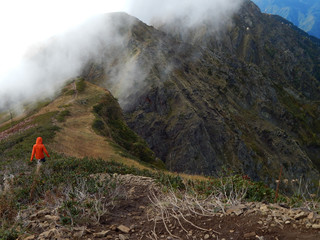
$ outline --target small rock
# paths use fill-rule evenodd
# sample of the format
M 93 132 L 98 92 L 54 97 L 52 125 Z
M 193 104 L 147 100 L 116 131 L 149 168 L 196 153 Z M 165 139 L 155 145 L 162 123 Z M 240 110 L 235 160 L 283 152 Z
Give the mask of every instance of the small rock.
M 273 211 L 272 214 L 273 217 L 278 217 L 276 218 L 281 217 L 281 213 L 277 211 Z
M 245 214 L 246 216 L 251 214 L 255 213 L 256 210 L 255 209 L 251 209 L 245 212 Z
M 260 207 L 260 211 L 264 212 L 268 212 L 268 207 L 265 205 L 264 205 Z
M 313 224 L 312 227 L 314 229 L 320 229 L 320 224 Z
M 287 224 L 287 225 L 291 223 L 288 219 L 286 222 L 285 220 L 285 224 Z
M 84 231 L 77 231 L 79 232 L 76 232 L 72 235 L 76 238 L 80 238 L 84 235 Z
M 26 240 L 34 240 L 35 239 L 35 235 L 30 235 L 32 236 L 29 236 L 23 239 Z
M 297 220 L 303 219 L 304 218 L 308 216 L 308 214 L 304 212 L 302 212 L 300 213 L 296 215 L 295 215 L 294 219 Z
M 307 219 L 308 217 L 309 220 L 314 219 L 314 212 L 312 212 L 308 215 Z
M 90 233 L 91 232 L 84 227 L 74 227 L 73 230 L 76 231 L 84 231 L 85 230 Z
M 98 233 L 93 233 L 93 236 L 97 238 L 102 238 L 106 236 L 108 234 L 109 230 L 105 230 L 107 231 L 103 231 Z
M 245 207 L 244 205 L 239 205 L 237 206 L 233 206 L 228 209 L 227 208 L 226 214 L 229 215 L 232 213 L 234 213 L 238 216 L 242 214 L 243 214 Z
M 42 223 L 39 223 L 39 226 L 41 229 L 45 229 L 49 227 L 49 223 L 46 221 Z
M 284 223 L 285 222 L 291 220 L 291 218 L 290 217 L 286 215 L 282 215 L 282 219 Z
M 50 210 L 46 209 L 42 209 L 44 210 L 41 210 L 34 214 L 29 217 L 32 219 L 36 219 L 34 218 L 38 219 L 46 215 L 50 214 Z
M 46 220 L 53 221 L 59 221 L 60 219 L 60 217 L 56 216 L 49 215 L 45 215 L 44 217 Z
M 277 209 L 280 210 L 281 208 L 281 206 L 277 204 L 270 204 L 270 205 L 273 209 Z
M 118 228 L 114 225 L 113 225 L 109 228 L 113 231 L 114 231 Z
M 122 240 L 127 240 L 130 239 L 126 236 L 122 234 L 119 234 L 119 239 Z
M 204 239 L 209 239 L 210 237 L 210 235 L 209 234 L 205 234 Z
M 289 206 L 288 205 L 284 203 L 280 203 L 279 205 L 284 208 L 289 209 Z
M 234 230 L 230 230 L 230 233 L 234 233 L 236 231 Z
M 130 232 L 130 228 L 127 227 L 123 225 L 121 225 L 117 227 L 118 230 L 124 233 L 129 233 Z
M 256 235 L 256 233 L 255 232 L 252 232 L 244 234 L 244 238 L 249 238 L 257 236 Z
M 56 233 L 58 233 L 56 229 L 54 228 L 55 229 L 51 229 L 47 231 L 40 234 L 39 237 L 40 238 L 48 238 L 52 239 L 53 237 L 54 236 L 58 234 Z

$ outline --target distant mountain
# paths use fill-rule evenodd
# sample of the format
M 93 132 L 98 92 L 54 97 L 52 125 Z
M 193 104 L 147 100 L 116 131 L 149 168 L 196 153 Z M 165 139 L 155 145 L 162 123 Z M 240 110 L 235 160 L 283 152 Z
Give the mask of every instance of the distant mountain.
M 253 0 L 261 9 L 262 12 L 278 15 L 283 17 L 290 21 L 303 30 L 316 37 L 320 38 L 320 0 Z

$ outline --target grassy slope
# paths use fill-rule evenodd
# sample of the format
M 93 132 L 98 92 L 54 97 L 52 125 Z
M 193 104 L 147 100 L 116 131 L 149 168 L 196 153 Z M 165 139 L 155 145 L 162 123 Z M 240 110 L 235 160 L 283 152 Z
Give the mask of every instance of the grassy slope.
M 56 123 L 61 129 L 56 135 L 49 147 L 56 152 L 64 154 L 68 156 L 73 156 L 79 158 L 87 157 L 98 158 L 108 161 L 114 160 L 128 165 L 132 165 L 140 169 L 146 168 L 146 167 L 134 160 L 120 156 L 118 152 L 110 145 L 111 139 L 108 139 L 95 133 L 91 126 L 95 118 L 94 114 L 92 112 L 92 107 L 104 96 L 109 93 L 103 89 L 86 82 L 87 86 L 83 93 L 79 93 L 76 95 L 65 95 L 59 98 L 40 111 L 40 113 L 53 110 L 54 109 L 60 108 L 69 112 L 68 116 L 66 116 L 65 121 Z M 73 86 L 69 85 L 64 91 L 68 92 L 72 91 Z

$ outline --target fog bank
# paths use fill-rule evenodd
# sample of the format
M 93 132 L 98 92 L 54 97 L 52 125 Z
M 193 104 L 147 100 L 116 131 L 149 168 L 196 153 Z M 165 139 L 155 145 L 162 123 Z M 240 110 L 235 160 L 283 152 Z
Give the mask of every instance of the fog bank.
M 124 46 L 128 40 L 126 34 L 121 34 L 118 28 L 118 24 L 105 15 L 100 15 L 91 18 L 85 23 L 73 28 L 66 32 L 34 44 L 24 55 L 17 65 L 9 71 L 0 75 L 0 109 L 7 109 L 13 104 L 21 103 L 27 101 L 39 101 L 45 98 L 53 96 L 63 85 L 69 79 L 80 75 L 84 67 L 89 60 L 102 58 L 101 53 L 101 49 L 113 48 L 116 46 Z M 180 29 L 186 29 L 190 27 L 195 27 L 205 21 L 210 21 L 216 30 L 222 27 L 240 7 L 243 0 L 179 0 L 174 1 L 164 0 L 128 0 L 121 9 L 149 24 L 156 24 L 155 25 L 178 22 L 184 25 Z M 119 102 L 124 105 L 128 97 L 138 90 L 134 86 L 141 88 L 145 86 L 143 82 L 146 75 L 145 71 L 148 67 L 141 68 L 133 59 L 129 59 L 126 63 L 110 76 L 113 78 L 110 80 L 112 93 L 119 98 Z M 72 17 L 72 11 L 69 16 Z M 175 21 L 179 19 L 183 21 Z M 13 40 L 12 44 L 16 44 Z

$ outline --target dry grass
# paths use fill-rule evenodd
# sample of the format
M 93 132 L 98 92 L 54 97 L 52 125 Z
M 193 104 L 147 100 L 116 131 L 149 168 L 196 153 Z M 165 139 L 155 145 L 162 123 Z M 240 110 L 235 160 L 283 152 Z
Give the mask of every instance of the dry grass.
M 172 175 L 178 175 L 184 179 L 195 181 L 207 181 L 208 179 L 207 177 L 199 175 L 195 175 L 181 174 L 172 173 Z
M 165 230 L 172 238 L 181 239 L 189 239 L 188 233 L 189 233 L 190 226 L 205 233 L 210 232 L 220 235 L 221 233 L 215 230 L 206 228 L 198 224 L 199 218 L 204 217 L 214 218 L 220 212 L 226 213 L 227 206 L 236 206 L 242 203 L 247 191 L 247 186 L 243 184 L 242 188 L 230 192 L 226 189 L 229 188 L 229 183 L 221 180 L 222 191 L 219 187 L 207 197 L 201 196 L 197 196 L 197 194 L 189 194 L 188 191 L 169 190 L 167 194 L 158 195 L 151 191 L 149 194 L 149 198 L 152 203 L 153 211 L 156 214 L 148 220 L 154 222 L 154 229 L 151 236 L 150 234 L 150 239 L 159 239 L 156 229 L 160 225 L 164 226 Z M 173 224 L 181 228 L 185 235 L 185 238 L 181 238 L 177 236 L 170 230 L 170 225 Z
M 120 156 L 109 143 L 105 137 L 96 134 L 91 127 L 95 117 L 92 111 L 92 107 L 98 102 L 99 97 L 110 93 L 105 90 L 94 85 L 86 82 L 87 87 L 83 94 L 77 94 L 74 96 L 63 96 L 57 99 L 40 111 L 39 114 L 45 113 L 49 111 L 53 111 L 62 110 L 60 106 L 68 106 L 66 107 L 70 112 L 70 116 L 66 118 L 66 121 L 62 123 L 56 123 L 61 129 L 56 135 L 53 142 L 48 146 L 58 153 L 62 153 L 68 156 L 73 156 L 79 158 L 87 157 L 94 158 L 100 158 L 107 161 L 113 160 L 124 164 L 128 166 L 132 166 L 141 169 L 149 169 L 146 167 L 134 160 Z M 72 83 L 68 87 L 69 90 L 73 88 Z M 86 104 L 79 104 L 79 102 L 86 102 Z

